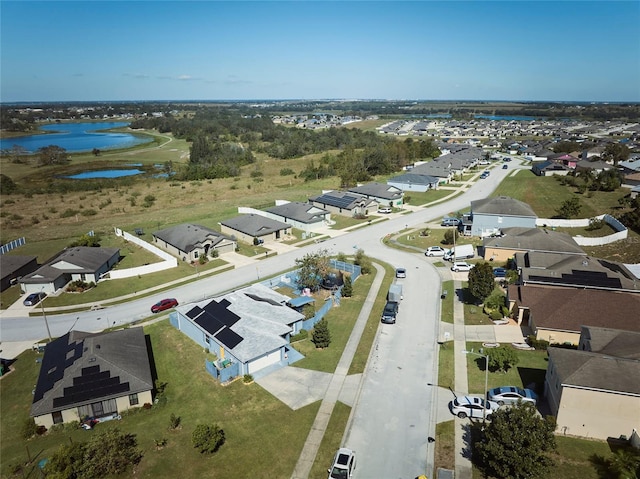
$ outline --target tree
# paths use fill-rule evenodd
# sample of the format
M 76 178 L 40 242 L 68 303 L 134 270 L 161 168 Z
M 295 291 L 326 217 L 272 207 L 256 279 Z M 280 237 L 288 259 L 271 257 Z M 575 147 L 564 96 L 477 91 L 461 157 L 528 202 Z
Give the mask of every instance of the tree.
M 495 281 L 491 264 L 487 262 L 479 262 L 469 271 L 468 282 L 469 290 L 474 297 L 481 302 L 485 300 L 495 289 Z
M 328 347 L 331 341 L 331 335 L 329 330 L 328 323 L 324 317 L 315 325 L 312 334 L 312 338 L 311 340 L 317 348 L 324 348 Z
M 308 253 L 301 259 L 296 259 L 295 262 L 298 268 L 298 276 L 297 283 L 300 288 L 308 288 L 312 291 L 318 291 L 323 279 L 328 273 L 330 269 L 329 255 L 328 250 L 324 249 L 314 253 Z
M 574 196 L 564 201 L 556 211 L 557 215 L 561 218 L 567 219 L 578 215 L 580 211 L 582 206 L 578 197 Z
M 88 234 L 83 234 L 76 240 L 70 243 L 68 247 L 76 247 L 80 246 L 89 247 L 100 247 L 100 243 L 101 239 L 98 235 L 89 236 Z
M 638 479 L 640 476 L 640 452 L 631 447 L 614 450 L 612 457 L 608 460 L 609 470 L 614 473 L 616 478 L 623 479 Z
M 18 187 L 12 178 L 4 174 L 0 174 L 0 194 L 4 195 L 8 194 L 12 194 L 18 191 Z
M 447 229 L 444 234 L 444 238 L 443 240 L 444 244 L 450 245 L 454 243 L 454 241 L 458 239 L 459 235 L 459 234 L 458 230 L 454 228 L 455 229 Z
M 96 157 L 100 155 L 101 151 L 101 150 L 97 148 L 93 148 L 92 153 Z
M 479 460 L 479 464 L 486 476 L 518 479 L 544 477 L 555 463 L 548 453 L 556 451 L 556 445 L 554 433 L 555 423 L 550 417 L 544 418 L 538 416 L 535 406 L 529 403 L 520 402 L 509 408 L 501 408 L 492 414 L 492 421 L 486 425 L 480 439 L 473 444 Z
M 361 267 L 361 274 L 369 274 L 372 269 L 372 264 L 370 258 L 366 256 L 364 250 L 358 249 L 354 257 L 354 264 Z
M 491 348 L 486 351 L 489 358 L 489 369 L 493 371 L 499 371 L 506 372 L 520 361 L 516 351 L 512 347 L 504 347 Z
M 39 166 L 54 165 L 62 165 L 68 163 L 70 160 L 67 151 L 63 148 L 56 145 L 51 145 L 39 148 L 38 150 Z
M 202 453 L 216 453 L 226 440 L 224 431 L 216 424 L 210 425 L 204 424 L 197 425 L 192 434 L 192 440 L 194 447 Z
M 619 143 L 611 143 L 606 145 L 605 149 L 601 157 L 606 161 L 612 161 L 615 166 L 617 166 L 619 162 L 627 160 L 630 154 L 630 150 L 626 145 Z
M 352 296 L 353 292 L 353 288 L 350 275 L 343 275 L 343 279 L 342 296 L 347 298 Z
M 88 442 L 74 442 L 70 444 L 64 443 L 51 457 L 44 470 L 48 478 L 59 479 L 96 479 L 124 473 L 128 467 L 138 463 L 144 455 L 137 447 L 137 440 L 135 435 L 120 432 L 117 427 L 92 437 Z

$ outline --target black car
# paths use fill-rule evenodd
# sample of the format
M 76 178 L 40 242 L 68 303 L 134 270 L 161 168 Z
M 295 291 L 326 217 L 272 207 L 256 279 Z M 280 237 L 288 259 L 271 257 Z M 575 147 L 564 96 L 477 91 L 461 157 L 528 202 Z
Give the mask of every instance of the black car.
M 398 311 L 398 302 L 388 301 L 385 306 L 382 315 L 381 322 L 388 324 L 395 324 Z
M 45 292 L 39 292 L 37 293 L 33 293 L 28 296 L 27 297 L 22 303 L 26 306 L 33 306 L 37 304 L 44 299 L 47 295 Z

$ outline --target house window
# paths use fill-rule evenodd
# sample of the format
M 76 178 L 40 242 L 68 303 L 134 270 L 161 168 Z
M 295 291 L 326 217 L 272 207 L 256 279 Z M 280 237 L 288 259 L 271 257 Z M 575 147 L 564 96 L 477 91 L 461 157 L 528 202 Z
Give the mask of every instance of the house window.
M 62 413 L 61 411 L 57 411 L 52 413 L 52 417 L 54 425 L 55 424 L 61 424 L 63 421 Z
M 194 257 L 196 260 L 199 256 L 199 255 L 198 251 L 195 251 L 194 253 Z
M 129 395 L 129 402 L 130 406 L 134 406 L 139 404 L 138 394 L 136 393 Z

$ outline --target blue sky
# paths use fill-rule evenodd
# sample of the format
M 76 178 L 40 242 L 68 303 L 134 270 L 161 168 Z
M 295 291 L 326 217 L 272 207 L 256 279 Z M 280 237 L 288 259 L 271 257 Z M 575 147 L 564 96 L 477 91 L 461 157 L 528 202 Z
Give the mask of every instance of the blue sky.
M 193 1 L 94 1 L 0 1 L 0 101 L 187 100 L 264 99 L 402 99 L 463 100 L 640 101 L 640 1 L 531 1 L 304 1 Z

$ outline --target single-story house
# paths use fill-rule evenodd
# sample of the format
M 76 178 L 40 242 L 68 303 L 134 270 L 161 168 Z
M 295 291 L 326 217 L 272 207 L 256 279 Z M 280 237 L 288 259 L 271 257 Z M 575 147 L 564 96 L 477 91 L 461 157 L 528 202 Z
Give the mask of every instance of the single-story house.
M 588 160 L 584 159 L 576 162 L 576 171 L 591 171 L 597 174 L 601 173 L 603 171 L 610 170 L 614 166 L 601 160 Z
M 504 196 L 488 198 L 480 200 L 472 201 L 470 214 L 463 218 L 462 231 L 464 235 L 478 236 L 483 237 L 497 234 L 501 229 L 511 227 L 518 227 L 535 228 L 537 216 L 528 204 L 512 198 Z
M 49 343 L 45 348 L 38 379 L 34 392 L 30 414 L 37 424 L 48 428 L 56 424 L 120 414 L 129 409 L 153 403 L 152 394 L 154 387 L 146 338 L 142 328 L 129 328 L 105 333 L 90 333 L 73 330 Z
M 220 366 L 236 368 L 236 377 L 255 373 L 267 367 L 285 366 L 288 362 L 289 343 L 290 335 L 300 331 L 305 316 L 286 305 L 292 299 L 261 284 L 255 284 L 213 299 L 176 307 L 175 315 L 170 319 L 172 324 L 202 347 L 217 355 Z
M 375 182 L 370 183 L 351 188 L 348 191 L 362 196 L 377 201 L 379 205 L 393 207 L 401 207 L 403 204 L 403 190 L 392 185 Z
M 295 228 L 308 232 L 312 232 L 326 226 L 331 222 L 331 213 L 327 210 L 315 206 L 308 203 L 283 201 L 277 201 L 275 206 L 265 210 L 264 216 L 290 225 Z
M 532 251 L 540 252 L 559 253 L 570 255 L 587 255 L 569 234 L 540 228 L 517 227 L 501 228 L 499 235 L 483 238 L 483 258 L 488 261 L 505 261 L 514 257 L 516 253 Z
M 81 247 L 74 247 L 66 249 L 58 254 L 54 258 L 31 273 L 22 277 L 19 281 L 23 293 L 34 293 L 42 291 L 49 293 L 54 293 L 65 286 L 70 282 L 79 280 L 88 283 L 98 283 L 102 276 L 108 272 L 120 259 L 119 249 L 115 248 Z
M 215 250 L 220 254 L 235 251 L 237 244 L 235 240 L 228 236 L 206 227 L 195 224 L 186 223 L 158 231 L 153 233 L 153 244 L 166 251 L 172 255 L 189 262 L 196 261 L 202 256 L 209 257 Z
M 344 216 L 368 215 L 377 211 L 379 204 L 376 200 L 370 199 L 354 193 L 348 192 L 331 190 L 323 192 L 321 195 L 314 196 L 309 198 L 309 203 L 313 205 Z
M 424 192 L 433 189 L 437 189 L 441 179 L 429 175 L 415 174 L 412 169 L 411 172 L 393 177 L 388 180 L 386 184 L 405 191 L 409 191 Z
M 509 285 L 507 292 L 507 298 L 511 311 L 517 311 L 517 323 L 530 328 L 537 339 L 560 344 L 565 343 L 578 344 L 581 327 L 585 325 L 626 330 L 640 333 L 640 322 L 637 315 L 640 310 L 640 291 L 635 293 L 586 288 L 528 284 L 526 285 Z
M 532 172 L 538 176 L 554 176 L 552 175 L 567 176 L 572 170 L 568 167 L 555 161 L 547 160 L 547 161 L 532 163 Z
M 436 163 L 432 161 L 419 164 L 415 166 L 411 169 L 411 173 L 419 175 L 432 176 L 430 177 L 438 178 L 439 183 L 444 184 L 448 183 L 453 179 L 454 175 L 454 171 L 450 168 L 445 165 Z
M 8 254 L 2 254 L 0 257 L 0 291 L 4 291 L 12 285 L 17 283 L 18 279 L 38 269 L 37 256 L 23 256 Z
M 552 155 L 549 159 L 556 162 L 561 163 L 568 168 L 575 169 L 576 165 L 578 161 L 578 157 L 568 153 L 559 153 L 555 155 Z
M 631 271 L 622 263 L 591 257 L 584 254 L 548 253 L 531 251 L 526 253 L 516 253 L 515 258 L 516 266 L 520 274 L 520 284 L 526 285 L 541 284 L 609 290 L 614 291 L 640 292 L 640 283 Z
M 292 226 L 290 224 L 279 221 L 257 214 L 245 214 L 220 222 L 221 227 L 221 231 L 225 234 L 232 236 L 245 243 L 254 244 L 256 240 L 260 243 L 267 243 L 281 240 L 286 236 L 290 234 Z
M 549 361 L 545 379 L 545 396 L 551 410 L 551 415 L 556 416 L 556 431 L 564 435 L 602 439 L 617 438 L 623 435 L 629 437 L 634 430 L 640 430 L 640 332 L 631 332 L 617 329 L 582 326 L 577 350 L 558 348 L 548 348 Z

